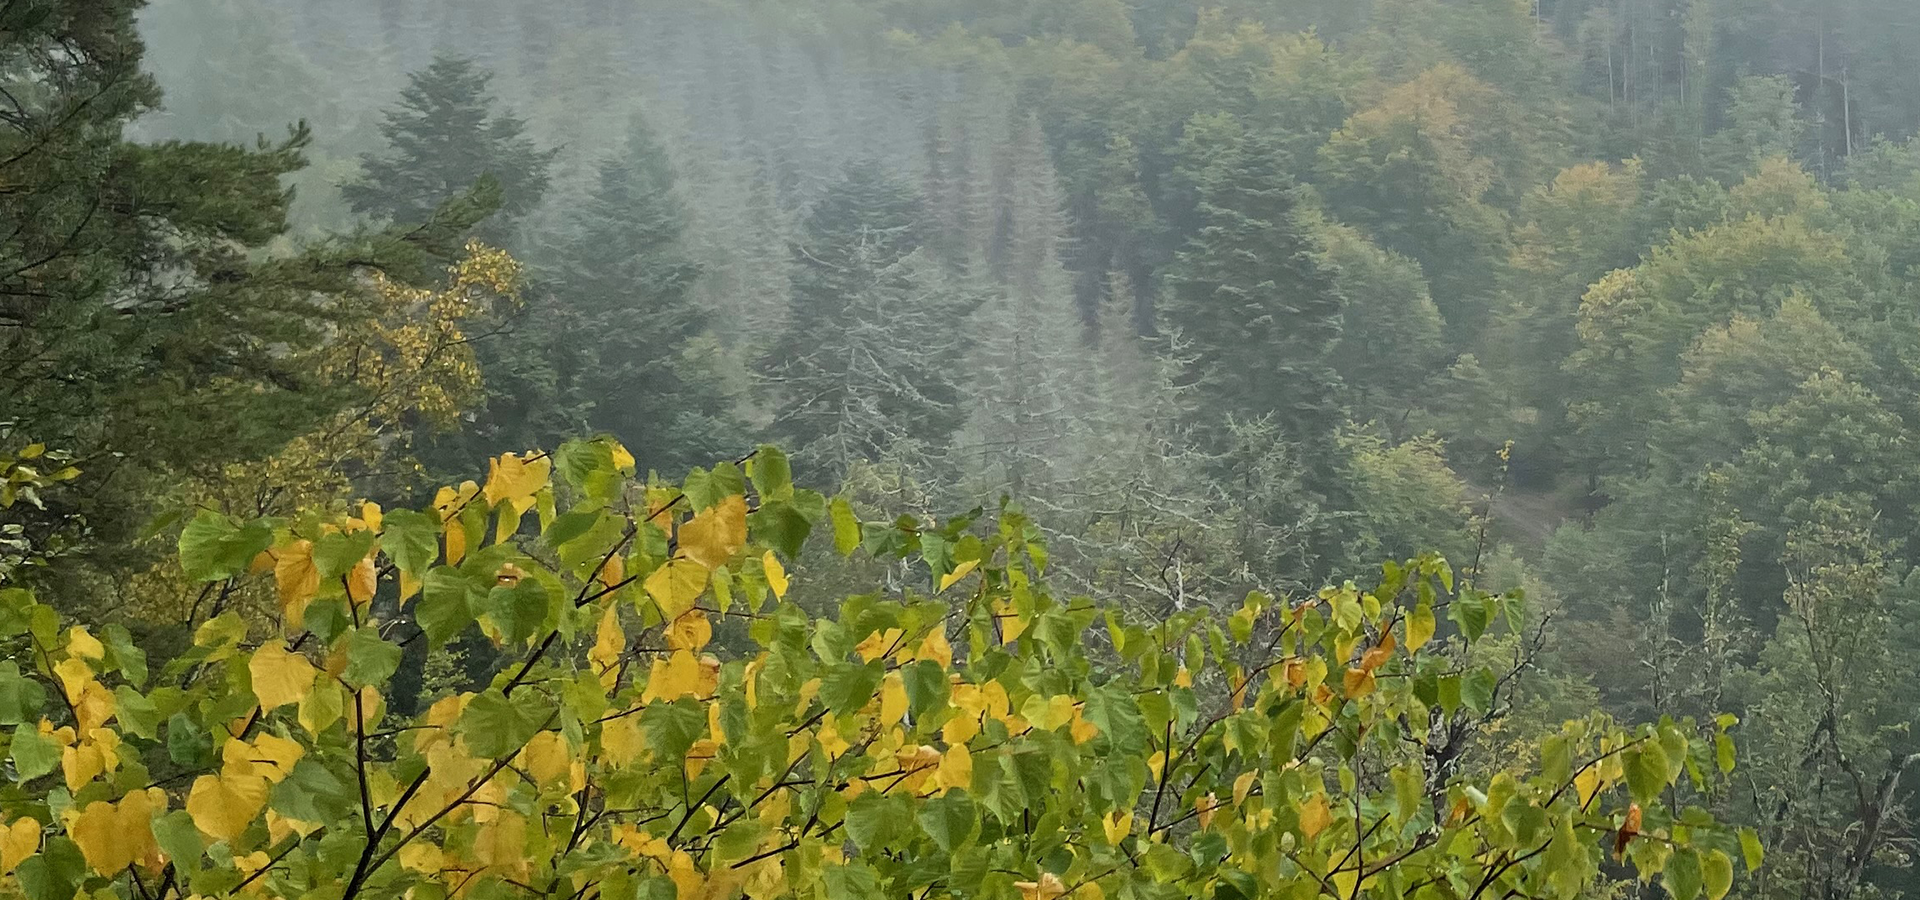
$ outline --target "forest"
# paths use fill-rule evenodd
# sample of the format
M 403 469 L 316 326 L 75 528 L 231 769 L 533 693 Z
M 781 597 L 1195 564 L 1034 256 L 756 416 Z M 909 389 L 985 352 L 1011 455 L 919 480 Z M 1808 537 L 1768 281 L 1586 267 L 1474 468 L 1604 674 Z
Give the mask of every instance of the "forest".
M 1908 0 L 0 0 L 0 899 L 214 898 L 1266 900 L 1920 900 L 1920 693 L 1920 537 L 1920 7 Z

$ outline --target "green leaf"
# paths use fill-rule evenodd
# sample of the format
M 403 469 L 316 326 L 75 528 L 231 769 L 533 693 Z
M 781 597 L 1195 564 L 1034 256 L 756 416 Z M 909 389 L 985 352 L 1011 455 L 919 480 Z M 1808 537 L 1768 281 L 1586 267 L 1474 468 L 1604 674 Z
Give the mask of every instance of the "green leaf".
M 1721 850 L 1715 849 L 1703 852 L 1699 859 L 1704 889 L 1708 900 L 1722 900 L 1730 890 L 1733 882 L 1733 867 L 1731 859 Z
M 1644 806 L 1651 805 L 1668 783 L 1668 763 L 1665 752 L 1658 742 L 1648 741 L 1627 752 L 1625 760 L 1625 767 L 1629 788 L 1634 800 Z
M 187 577 L 195 581 L 218 581 L 240 574 L 246 570 L 257 555 L 271 547 L 273 540 L 273 525 L 265 520 L 252 522 L 243 527 L 235 525 L 228 517 L 203 509 L 184 528 L 178 542 L 180 561 Z
M 754 458 L 748 463 L 754 485 L 763 500 L 783 501 L 792 499 L 794 493 L 791 465 L 785 454 L 775 446 L 763 445 L 756 452 Z
M 270 795 L 270 806 L 282 815 L 307 822 L 327 822 L 339 820 L 352 812 L 351 797 L 356 796 L 347 784 L 315 759 L 308 757 L 298 761 L 288 776 L 273 786 Z
M 850 863 L 826 867 L 822 873 L 826 886 L 826 895 L 834 900 L 864 900 L 881 897 L 879 874 L 868 865 Z
M 830 667 L 823 678 L 818 696 L 827 709 L 838 716 L 844 716 L 858 711 L 871 700 L 883 677 L 883 671 L 878 665 L 841 662 Z
M 412 510 L 397 510 L 385 515 L 380 540 L 381 549 L 401 571 L 413 576 L 424 572 L 438 558 L 440 530 L 437 516 Z
M 202 767 L 213 758 L 213 746 L 211 736 L 184 713 L 176 713 L 167 720 L 167 742 L 169 757 L 175 764 L 189 768 Z
M 61 757 L 61 747 L 50 738 L 42 735 L 32 727 L 21 727 L 14 732 L 11 744 L 11 756 L 19 781 L 23 783 L 50 773 L 59 765 Z
M 914 816 L 904 796 L 887 795 L 870 791 L 864 793 L 849 804 L 845 821 L 847 834 L 864 854 L 904 846 L 912 835 Z
M 116 702 L 116 718 L 126 732 L 151 740 L 157 739 L 160 720 L 159 710 L 150 699 L 129 686 L 120 684 L 114 691 Z
M 1492 610 L 1487 596 L 1475 592 L 1468 591 L 1455 598 L 1450 607 L 1450 616 L 1460 628 L 1463 635 L 1469 642 L 1476 641 L 1485 633 L 1490 623 Z
M 1739 831 L 1739 839 L 1745 866 L 1748 872 L 1756 871 L 1762 864 L 1764 860 L 1764 851 L 1757 832 L 1752 827 L 1741 827 Z
M 345 651 L 347 662 L 342 678 L 350 687 L 383 686 L 397 670 L 403 653 L 399 646 L 381 638 L 376 628 L 364 627 L 353 631 L 346 640 Z
M 376 538 L 373 532 L 363 530 L 349 534 L 338 532 L 323 535 L 314 545 L 313 558 L 323 585 L 337 579 L 351 571 L 373 548 Z
M 458 729 L 470 750 L 481 758 L 499 758 L 518 752 L 542 727 L 551 712 L 544 708 L 545 701 L 532 690 L 521 690 L 510 698 L 495 690 L 489 690 L 470 701 L 459 722 Z
M 542 579 L 530 575 L 522 577 L 511 586 L 496 586 L 489 591 L 485 602 L 489 619 L 502 633 L 509 644 L 524 643 L 544 628 L 553 610 L 554 596 Z
M 582 493 L 598 500 L 606 500 L 616 493 L 622 478 L 617 468 L 611 443 L 603 439 L 590 440 L 571 440 L 563 443 L 554 455 L 556 468 L 567 483 Z
M 695 701 L 684 698 L 670 703 L 653 703 L 640 715 L 640 722 L 656 758 L 682 760 L 694 742 L 706 734 L 708 727 L 704 706 Z
M 1131 693 L 1119 686 L 1109 684 L 1090 690 L 1087 694 L 1083 716 L 1098 728 L 1109 742 L 1112 752 L 1123 755 L 1142 756 L 1147 752 L 1148 734 L 1146 722 L 1140 707 Z
M 429 570 L 423 582 L 422 592 L 414 607 L 415 620 L 428 638 L 430 646 L 437 647 L 444 644 L 474 622 L 481 593 L 474 581 L 455 568 L 442 566 Z
M 76 891 L 86 876 L 87 868 L 84 857 L 76 843 L 64 836 L 49 839 L 40 853 L 22 862 L 14 874 L 29 900 L 73 900 Z
M 950 697 L 951 685 L 946 672 L 936 661 L 923 659 L 906 666 L 902 670 L 903 681 L 908 695 L 910 712 L 917 720 L 931 711 L 945 708 Z
M 183 809 L 176 809 L 162 816 L 155 816 L 151 823 L 158 845 L 165 854 L 185 871 L 194 869 L 205 848 L 200 832 L 193 822 L 191 815 Z
M 23 676 L 17 664 L 10 660 L 0 662 L 0 725 L 15 725 L 38 721 L 47 699 L 46 688 L 36 680 Z
M 120 671 L 127 681 L 136 686 L 144 684 L 148 676 L 147 654 L 135 645 L 131 634 L 126 628 L 118 624 L 109 624 L 103 630 L 104 644 L 107 651 L 106 662 Z
M 792 501 L 768 501 L 748 516 L 750 537 L 752 541 L 774 549 L 789 559 L 797 559 L 813 525 Z
M 972 840 L 978 829 L 980 820 L 977 806 L 964 790 L 956 788 L 923 803 L 918 814 L 920 825 L 943 852 L 952 853 Z
M 1700 857 L 1695 850 L 1676 850 L 1668 861 L 1663 872 L 1663 881 L 1671 900 L 1693 900 L 1700 896 L 1704 883 Z
M 830 504 L 830 514 L 834 530 L 835 550 L 843 556 L 850 556 L 860 546 L 862 533 L 861 526 L 853 511 L 849 502 L 843 497 L 835 497 Z

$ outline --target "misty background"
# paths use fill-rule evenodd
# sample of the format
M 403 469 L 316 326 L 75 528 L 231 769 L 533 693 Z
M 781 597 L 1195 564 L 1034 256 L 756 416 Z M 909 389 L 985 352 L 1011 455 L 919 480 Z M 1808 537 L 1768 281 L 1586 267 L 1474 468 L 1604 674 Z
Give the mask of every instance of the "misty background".
M 376 329 L 336 315 L 314 334 L 259 333 L 263 374 L 221 402 L 269 397 L 276 412 L 228 432 L 217 415 L 135 396 L 112 340 L 85 345 L 98 404 L 74 403 L 7 369 L 8 421 L 102 459 L 140 450 L 90 503 L 91 528 L 134 534 L 152 508 L 182 500 L 276 515 L 302 497 L 405 496 L 502 452 L 606 431 L 632 447 L 641 469 L 677 474 L 772 439 L 792 452 L 801 478 L 863 505 L 923 515 L 1018 502 L 1051 538 L 1055 573 L 1078 592 L 1152 611 L 1236 608 L 1249 589 L 1284 595 L 1437 549 L 1479 585 L 1526 590 L 1536 612 L 1494 647 L 1517 676 L 1484 699 L 1495 744 L 1601 708 L 1625 716 L 1738 714 L 1744 784 L 1715 809 L 1761 829 L 1770 858 L 1752 891 L 1777 897 L 1903 896 L 1913 890 L 1917 805 L 1901 781 L 1916 754 L 1913 645 L 1920 631 L 1920 82 L 1920 11 L 1908 0 L 571 0 L 154 0 L 137 19 L 162 104 L 131 119 L 126 136 L 154 149 L 199 140 L 273 150 L 303 120 L 311 138 L 285 150 L 291 209 L 240 191 L 264 221 L 228 250 L 254 264 L 327 257 L 383 273 Z M 445 225 L 507 256 L 447 248 L 411 271 L 331 249 Z M 317 452 L 344 394 L 372 379 L 350 454 Z M 364 359 L 442 359 L 432 391 L 391 389 Z M 101 560 L 87 587 L 109 609 L 150 572 L 127 560 Z M 198 365 L 224 320 L 152 350 L 152 359 Z M 293 279 L 271 309 L 348 287 Z M 526 268 L 513 302 L 468 302 L 506 283 L 511 260 Z M 274 490 L 237 489 L 236 470 L 279 478 Z M 461 328 L 417 336 L 404 326 L 443 318 Z M 345 351 L 370 332 L 386 343 L 365 358 Z M 839 562 L 815 558 L 814 580 L 830 582 Z

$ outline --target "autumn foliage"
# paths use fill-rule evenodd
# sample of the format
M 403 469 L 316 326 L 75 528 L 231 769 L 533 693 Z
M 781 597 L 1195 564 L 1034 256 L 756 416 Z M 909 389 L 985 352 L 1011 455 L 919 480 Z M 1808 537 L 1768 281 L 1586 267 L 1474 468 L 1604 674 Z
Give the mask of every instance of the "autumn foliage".
M 1691 807 L 1731 769 L 1730 720 L 1624 728 L 1601 716 L 1568 724 L 1526 765 L 1467 778 L 1445 749 L 1453 724 L 1483 716 L 1502 684 L 1476 661 L 1474 643 L 1525 615 L 1520 598 L 1471 590 L 1437 556 L 1384 566 L 1378 582 L 1285 599 L 1254 595 L 1224 620 L 1200 611 L 1149 622 L 1050 592 L 1039 532 L 1013 507 L 943 523 L 874 519 L 792 484 L 785 457 L 770 447 L 669 484 L 637 482 L 627 451 L 604 439 L 495 459 L 485 482 L 445 488 L 422 510 L 351 509 L 245 522 L 203 512 L 181 534 L 179 561 L 190 577 L 215 585 L 270 584 L 281 608 L 272 622 L 225 614 L 200 627 L 190 650 L 155 667 L 122 629 L 70 627 L 24 590 L 0 591 L 0 631 L 14 653 L 0 668 L 0 714 L 10 759 L 0 797 L 0 897 L 440 897 L 1019 897 L 1574 898 L 1614 854 L 1681 900 L 1726 895 L 1736 855 L 1757 866 L 1758 844 Z M 490 681 L 395 713 L 394 676 L 415 644 L 437 647 L 479 632 L 503 655 Z M 872 585 L 809 585 L 796 558 L 816 538 L 889 574 Z

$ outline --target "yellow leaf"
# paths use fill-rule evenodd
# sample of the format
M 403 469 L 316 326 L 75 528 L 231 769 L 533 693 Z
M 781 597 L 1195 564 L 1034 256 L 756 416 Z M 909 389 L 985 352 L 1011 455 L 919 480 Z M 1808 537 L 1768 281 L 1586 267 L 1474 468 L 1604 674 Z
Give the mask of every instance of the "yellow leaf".
M 1057 876 L 1050 872 L 1043 872 L 1037 882 L 1016 882 L 1014 886 L 1021 891 L 1022 900 L 1054 900 L 1066 893 L 1066 888 Z
M 489 474 L 483 493 L 488 507 L 495 507 L 504 501 L 510 503 L 516 513 L 523 513 L 532 506 L 534 494 L 548 486 L 552 460 L 543 456 L 528 460 L 521 459 L 517 454 L 508 453 L 490 461 Z
M 398 595 L 397 602 L 400 608 L 404 609 L 406 602 L 419 593 L 422 586 L 421 579 L 403 570 L 398 574 Z
M 54 666 L 54 673 L 62 685 L 65 696 L 72 702 L 80 699 L 87 685 L 93 683 L 93 669 L 79 656 L 70 656 Z
M 708 569 L 691 560 L 674 559 L 661 566 L 648 576 L 645 582 L 645 590 L 658 606 L 664 621 L 673 621 L 690 610 L 705 588 L 708 580 Z
M 839 734 L 837 718 L 833 713 L 828 713 L 821 721 L 816 736 L 825 755 L 830 759 L 836 759 L 847 752 L 852 745 Z
M 889 628 L 882 631 L 872 633 L 858 643 L 854 649 L 864 662 L 870 662 L 891 652 L 899 643 L 905 634 L 901 628 Z
M 978 567 L 980 560 L 968 560 L 957 565 L 954 570 L 941 578 L 936 593 L 947 589 L 964 578 Z
M 884 726 L 893 724 L 902 720 L 908 710 L 908 698 L 901 673 L 898 669 L 887 672 L 883 678 L 880 694 L 880 713 L 879 724 Z
M 116 874 L 133 863 L 134 841 L 122 841 L 119 832 L 121 824 L 118 811 L 113 804 L 101 800 L 89 804 L 68 823 L 68 835 L 79 847 L 88 865 L 100 874 Z
M 605 562 L 597 572 L 597 579 L 604 587 L 612 589 L 619 585 L 625 578 L 625 559 L 616 553 L 607 557 Z
M 448 566 L 457 566 L 464 557 L 466 551 L 467 537 L 464 525 L 457 519 L 446 521 L 444 534 L 445 544 L 445 557 Z
M 1003 643 L 1010 643 L 1018 639 L 1028 625 L 1026 617 L 1020 614 L 1010 600 L 1002 599 L 994 603 L 994 617 L 1001 631 L 1001 639 Z
M 670 701 L 696 693 L 700 680 L 700 664 L 689 650 L 675 650 L 666 660 L 655 659 L 642 700 L 649 701 L 656 699 Z
M 785 569 L 773 551 L 769 550 L 764 553 L 762 560 L 763 570 L 769 586 L 776 598 L 783 599 L 789 588 L 789 580 Z
M 1372 671 L 1362 668 L 1348 668 L 1343 677 L 1344 696 L 1348 699 L 1355 699 L 1362 698 L 1372 693 L 1375 687 L 1376 679 Z
M 313 544 L 306 540 L 296 540 L 276 551 L 275 576 L 281 608 L 289 630 L 297 630 L 302 627 L 304 610 L 319 587 L 319 573 L 313 558 Z
M 383 513 L 380 505 L 372 501 L 363 501 L 360 517 L 371 531 L 380 532 L 383 528 Z
M 686 556 L 710 570 L 726 565 L 745 543 L 747 536 L 747 509 L 744 497 L 734 495 L 695 515 L 678 527 L 679 546 Z
M 1589 766 L 1574 776 L 1574 784 L 1579 795 L 1580 803 L 1583 808 L 1589 804 L 1601 785 L 1600 775 L 1595 767 Z
M 607 722 L 602 727 L 600 744 L 603 757 L 617 768 L 643 761 L 646 749 L 645 736 L 638 724 L 638 715 L 627 715 Z
M 70 631 L 66 650 L 71 654 L 87 659 L 100 660 L 104 658 L 105 652 L 104 645 L 90 634 L 84 627 L 74 626 Z
M 1410 613 L 1406 622 L 1406 646 L 1409 653 L 1414 653 L 1430 641 L 1435 632 L 1436 626 L 1435 616 L 1431 606 L 1422 604 Z
M 238 841 L 265 806 L 269 787 L 267 779 L 256 775 L 228 776 L 204 775 L 196 779 L 190 790 L 186 808 L 196 827 L 206 835 L 217 840 Z
M 414 841 L 402 846 L 397 857 L 403 868 L 428 875 L 438 874 L 443 868 L 443 854 L 439 847 L 424 841 Z
M 1299 823 L 1303 836 L 1311 840 L 1332 823 L 1331 811 L 1325 794 L 1316 793 L 1300 804 L 1299 815 Z
M 959 788 L 964 790 L 970 786 L 973 766 L 970 752 L 965 744 L 953 744 L 942 756 L 932 781 L 939 787 L 945 789 Z
M 264 731 L 251 742 L 239 739 L 230 740 L 222 746 L 222 777 L 260 777 L 270 784 L 278 783 L 290 774 L 295 763 L 305 755 L 305 749 L 298 743 Z
M 1200 829 L 1204 830 L 1209 828 L 1215 812 L 1220 805 L 1214 794 L 1210 792 L 1202 797 L 1196 798 L 1195 802 L 1196 818 Z
M 17 819 L 0 829 L 0 874 L 10 873 L 22 862 L 38 851 L 42 834 L 42 823 L 29 816 Z
M 304 656 L 287 651 L 281 641 L 273 638 L 252 655 L 248 665 L 254 693 L 264 711 L 270 711 L 284 705 L 301 703 L 311 692 L 318 672 Z
M 594 644 L 588 654 L 588 658 L 602 676 L 611 676 L 626 646 L 626 637 L 620 624 L 616 609 L 610 605 L 599 623 Z M 612 680 L 608 678 L 602 682 L 610 686 Z
M 1236 778 L 1233 789 L 1234 803 L 1237 807 L 1244 803 L 1252 788 L 1257 778 L 1258 772 L 1250 771 L 1242 774 Z
M 1102 823 L 1103 831 L 1109 844 L 1116 845 L 1130 833 L 1133 817 L 1130 810 L 1115 809 L 1108 813 Z
M 527 773 L 533 777 L 536 787 L 545 787 L 561 781 L 567 776 L 572 765 L 572 751 L 564 736 L 556 731 L 542 731 L 533 736 L 520 752 L 520 761 Z
M 936 626 L 925 637 L 916 652 L 916 658 L 935 661 L 944 669 L 952 668 L 953 651 L 942 626 Z
M 360 560 L 348 574 L 346 581 L 347 592 L 350 600 L 355 606 L 363 606 L 371 602 L 377 587 L 377 571 L 373 558 L 369 556 Z
M 613 461 L 617 471 L 628 473 L 634 473 L 636 465 L 636 460 L 628 449 L 622 444 L 616 440 L 608 439 L 611 449 Z
M 485 865 L 520 873 L 528 867 L 526 844 L 526 819 L 517 813 L 504 810 L 491 821 L 481 827 L 474 838 L 472 853 L 475 860 Z
M 665 632 L 664 636 L 669 649 L 697 651 L 705 647 L 711 641 L 712 629 L 709 619 L 702 610 L 692 609 L 675 619 Z

